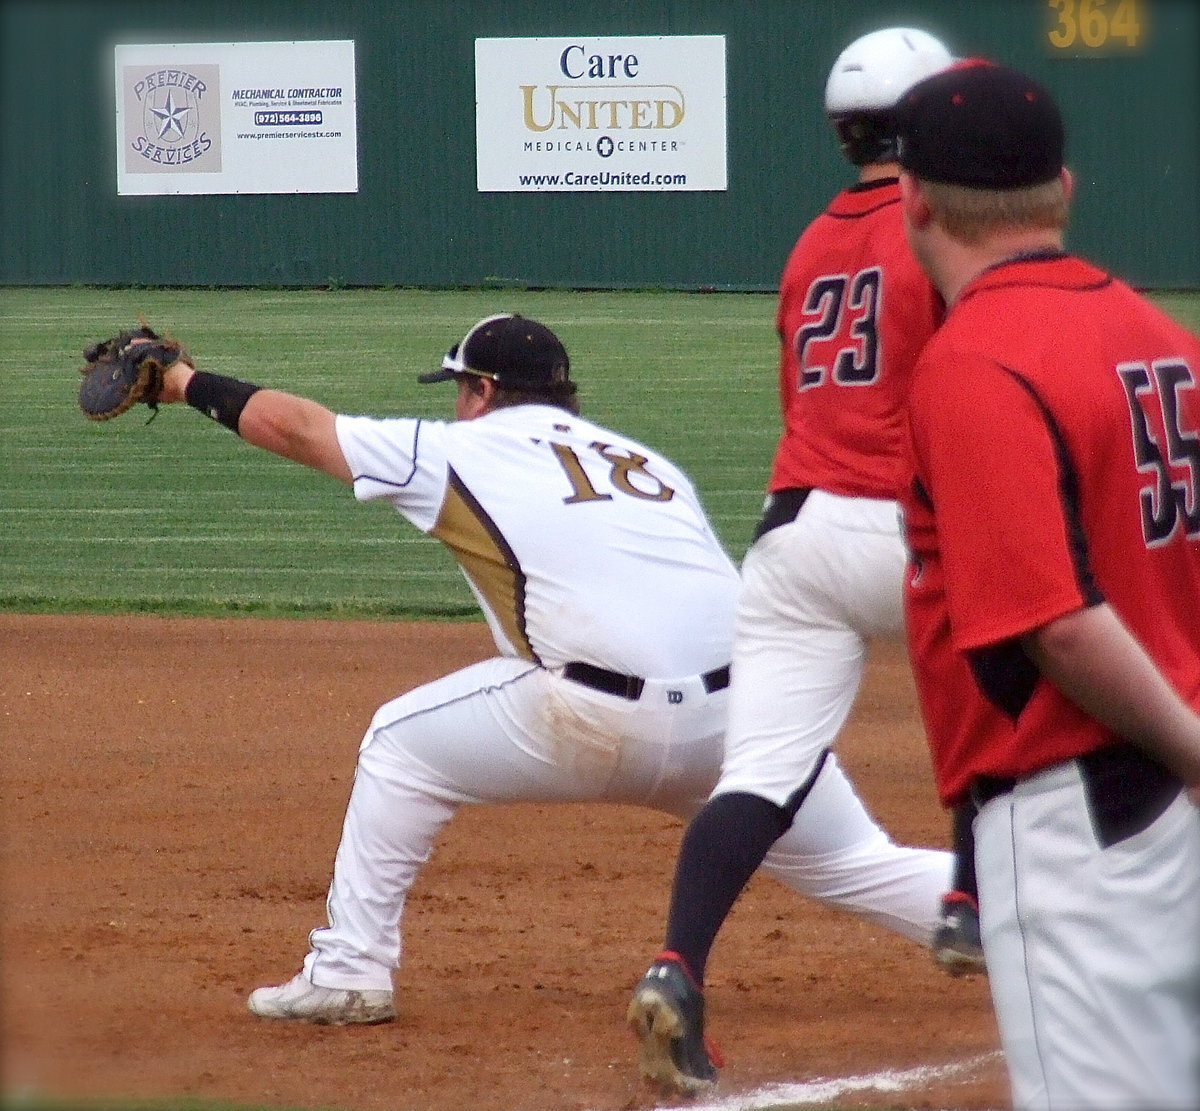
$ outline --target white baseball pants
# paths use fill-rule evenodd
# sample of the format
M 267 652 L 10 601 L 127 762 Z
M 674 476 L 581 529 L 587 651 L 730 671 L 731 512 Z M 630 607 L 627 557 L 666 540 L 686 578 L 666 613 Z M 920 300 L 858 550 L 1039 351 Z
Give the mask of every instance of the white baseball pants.
M 707 693 L 699 679 L 648 681 L 638 702 L 601 693 L 520 660 L 497 658 L 473 665 L 392 700 L 378 710 L 363 740 L 327 903 L 328 926 L 313 930 L 303 971 L 315 985 L 348 989 L 389 990 L 402 953 L 400 926 L 406 897 L 440 830 L 462 804 L 482 803 L 599 801 L 646 805 L 689 820 L 707 800 L 720 770 L 728 692 Z M 897 850 L 868 818 L 835 762 L 829 761 L 813 792 L 811 811 L 774 848 L 763 869 L 801 893 L 858 913 L 927 943 L 935 923 L 938 898 L 949 874 L 949 855 L 936 853 L 939 877 L 919 907 L 899 898 L 925 864 L 908 850 Z M 832 816 L 856 813 L 858 820 L 833 822 Z M 891 869 L 879 865 L 895 856 Z
M 982 926 L 991 989 L 1011 1081 L 1013 1104 L 1018 1111 L 1192 1111 L 1200 1107 L 1200 811 L 1182 795 L 1150 827 L 1105 849 L 1097 841 L 1080 772 L 1072 760 L 1019 782 L 1013 791 L 985 803 L 974 823 Z
M 903 633 L 903 576 L 907 558 L 899 529 L 898 508 L 894 501 L 840 497 L 813 489 L 794 522 L 778 526 L 759 538 L 744 557 L 735 634 L 726 754 L 717 793 L 740 791 L 757 795 L 782 806 L 808 776 L 823 751 L 833 745 L 847 719 L 861 683 L 868 639 Z
M 841 497 L 813 489 L 794 521 L 777 527 L 760 537 L 744 557 L 735 635 L 726 752 L 715 795 L 742 791 L 784 806 L 842 730 L 860 687 L 869 639 L 903 633 L 903 577 L 907 559 L 895 501 Z M 948 853 L 895 845 L 869 815 L 832 755 L 788 832 L 772 849 L 765 862 L 770 871 L 794 853 L 806 859 L 805 871 L 813 871 L 813 857 L 825 852 L 843 854 L 840 863 L 815 866 L 826 880 L 832 868 L 850 867 L 857 888 L 849 905 L 830 898 L 827 887 L 819 898 L 856 911 L 923 944 L 930 944 L 942 897 L 951 886 L 952 856 Z M 783 881 L 803 891 L 795 871 Z M 845 855 L 850 844 L 856 846 L 851 866 Z M 873 890 L 869 910 L 863 904 L 867 890 Z

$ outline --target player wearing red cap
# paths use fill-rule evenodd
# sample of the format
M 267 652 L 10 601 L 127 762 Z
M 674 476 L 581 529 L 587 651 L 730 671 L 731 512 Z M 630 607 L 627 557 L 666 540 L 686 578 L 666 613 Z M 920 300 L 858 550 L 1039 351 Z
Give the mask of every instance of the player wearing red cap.
M 1058 109 L 1045 89 L 1011 70 L 975 61 L 918 83 L 900 103 L 899 124 L 904 214 L 913 249 L 949 304 L 947 319 L 920 356 L 910 395 L 912 480 L 902 498 L 911 557 L 907 594 L 910 645 L 941 797 L 949 805 L 973 798 L 982 930 L 991 988 L 1017 1108 L 1192 1109 L 1200 1107 L 1200 813 L 1184 788 L 1200 785 L 1200 341 L 1122 283 L 1062 249 L 1072 181 L 1063 166 L 1064 132 Z

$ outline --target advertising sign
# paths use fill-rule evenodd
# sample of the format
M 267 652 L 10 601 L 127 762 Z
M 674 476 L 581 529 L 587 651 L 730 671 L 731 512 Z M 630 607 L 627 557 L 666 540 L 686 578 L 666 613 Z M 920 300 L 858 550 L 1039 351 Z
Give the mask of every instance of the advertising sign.
M 726 56 L 724 36 L 479 38 L 475 40 L 477 185 L 479 191 L 719 191 L 727 189 L 726 126 Z
M 354 42 L 346 41 L 206 44 L 119 45 L 115 47 L 117 186 L 118 195 L 358 192 Z

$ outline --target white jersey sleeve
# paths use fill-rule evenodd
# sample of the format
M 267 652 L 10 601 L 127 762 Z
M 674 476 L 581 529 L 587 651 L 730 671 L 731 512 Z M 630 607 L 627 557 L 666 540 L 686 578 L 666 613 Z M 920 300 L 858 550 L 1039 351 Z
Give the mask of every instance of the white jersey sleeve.
M 360 500 L 386 498 L 417 527 L 441 540 L 454 554 L 483 609 L 501 651 L 553 666 L 576 660 L 647 678 L 671 678 L 704 672 L 729 661 L 738 572 L 716 538 L 689 480 L 674 464 L 639 443 L 550 406 L 526 405 L 499 410 L 474 420 L 453 422 L 338 417 L 337 431 Z
M 353 474 L 355 496 L 361 501 L 383 499 L 392 500 L 403 515 L 422 531 L 429 532 L 436 521 L 444 496 L 446 481 L 445 422 L 406 418 L 380 419 L 339 415 L 335 420 L 340 446 Z

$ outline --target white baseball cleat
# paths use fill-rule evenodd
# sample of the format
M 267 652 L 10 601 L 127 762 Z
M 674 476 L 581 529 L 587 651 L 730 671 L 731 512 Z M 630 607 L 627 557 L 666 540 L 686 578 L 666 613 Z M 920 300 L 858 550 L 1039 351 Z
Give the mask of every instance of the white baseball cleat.
M 320 1025 L 376 1024 L 392 1021 L 395 1015 L 392 990 L 352 990 L 320 987 L 309 982 L 301 972 L 284 985 L 258 988 L 247 999 L 248 1009 L 258 1017 L 305 1022 Z

